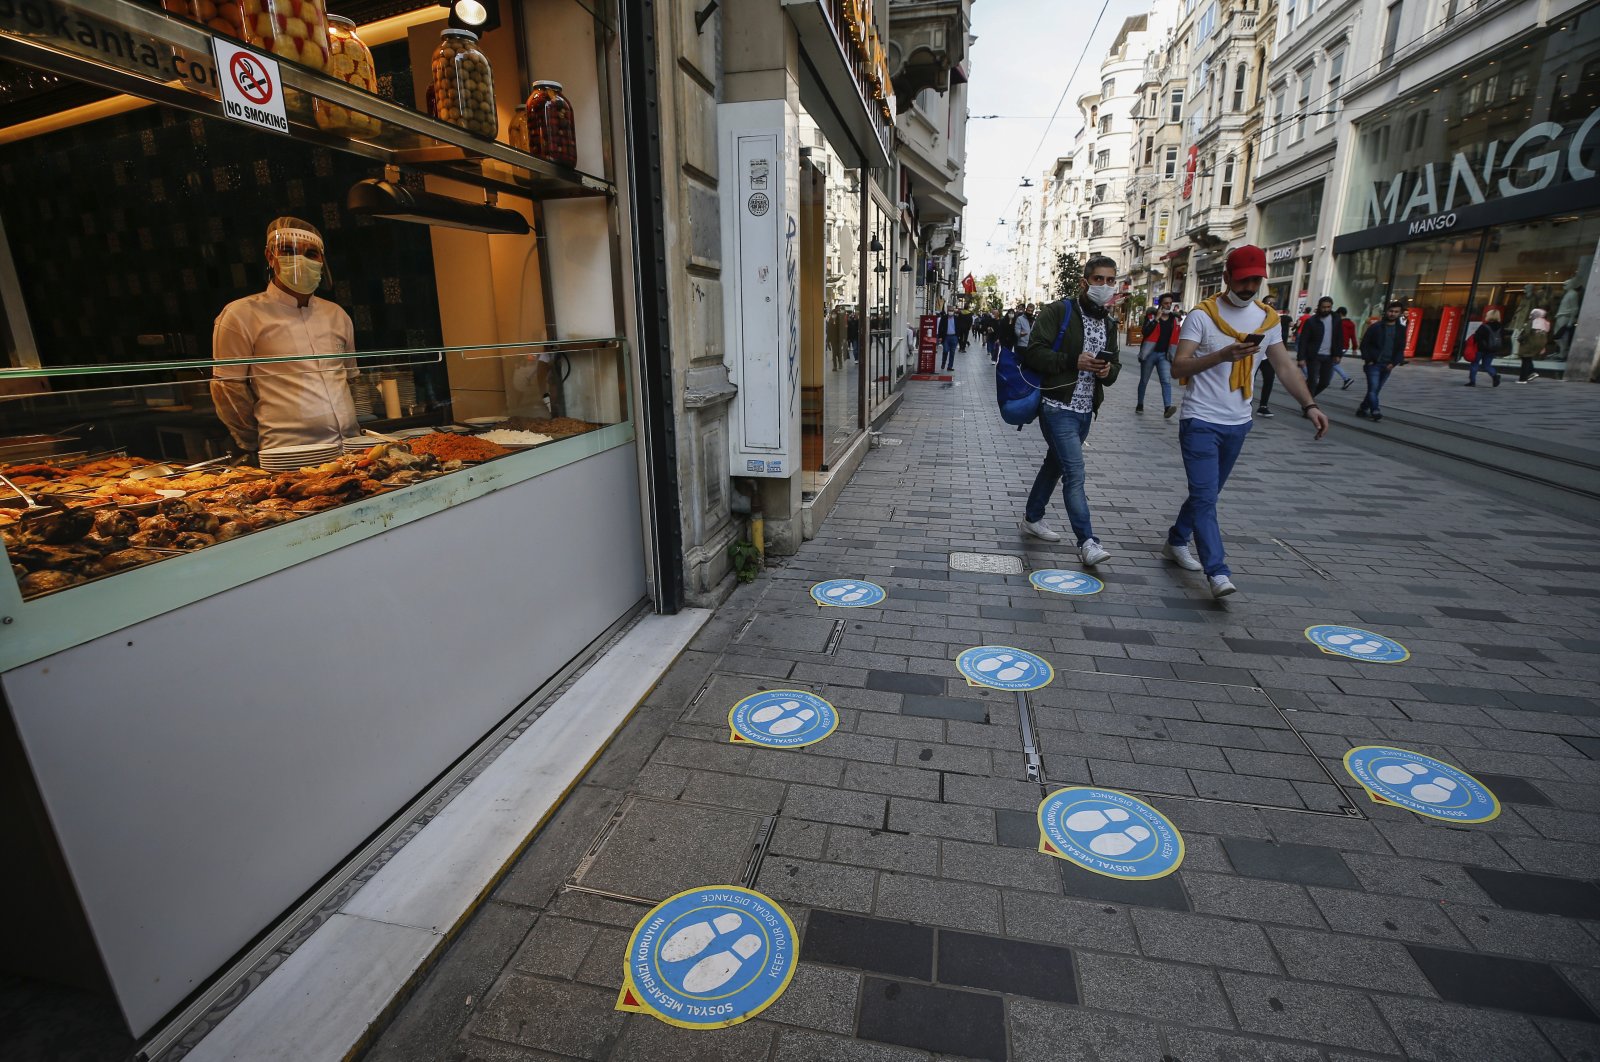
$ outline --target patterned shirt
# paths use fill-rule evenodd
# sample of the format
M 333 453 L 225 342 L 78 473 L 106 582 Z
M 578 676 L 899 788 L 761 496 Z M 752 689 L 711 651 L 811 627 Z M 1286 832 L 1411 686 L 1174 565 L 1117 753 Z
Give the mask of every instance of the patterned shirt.
M 1045 398 L 1044 402 L 1053 408 L 1069 410 L 1078 413 L 1093 413 L 1095 374 L 1081 369 L 1070 402 L 1064 402 L 1051 398 Z M 1106 319 L 1084 315 L 1082 319 L 1084 330 L 1083 352 L 1100 358 L 1106 348 Z

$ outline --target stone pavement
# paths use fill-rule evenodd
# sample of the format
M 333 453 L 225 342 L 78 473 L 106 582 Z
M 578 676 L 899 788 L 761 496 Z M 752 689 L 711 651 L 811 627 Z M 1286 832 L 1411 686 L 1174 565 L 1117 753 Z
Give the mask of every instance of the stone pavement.
M 1481 495 L 1311 433 L 1299 417 L 1258 422 L 1221 507 L 1239 594 L 1222 604 L 1156 553 L 1183 488 L 1174 421 L 1132 413 L 1135 374 L 1124 373 L 1089 439 L 1090 496 L 1098 531 L 1113 554 L 1097 597 L 1036 593 L 1024 577 L 952 570 L 952 551 L 1007 556 L 1033 567 L 1077 567 L 1071 550 L 1019 539 L 1015 523 L 1043 447 L 1037 429 L 1010 430 L 996 418 L 987 360 L 976 350 L 959 360 L 956 387 L 916 383 L 814 542 L 733 595 L 541 832 L 368 1052 L 369 1060 L 906 1060 L 939 1057 L 1170 1062 L 1408 1058 L 1489 1062 L 1600 1059 L 1600 633 L 1600 581 L 1591 528 Z M 689 888 L 742 881 L 770 819 L 773 834 L 752 884 L 782 904 L 801 929 L 801 964 L 785 994 L 760 1016 L 728 1030 L 696 1033 L 615 1009 L 629 933 L 652 903 Z M 1079 783 L 1141 793 L 1182 831 L 1187 853 L 1175 875 L 1141 883 L 1100 876 L 1039 852 L 1036 809 L 1044 792 Z M 1498 819 L 1452 826 L 1370 800 L 1341 767 L 1349 748 L 1392 742 L 1474 772 L 1504 803 Z M 806 749 L 781 751 L 729 744 L 729 708 L 761 688 L 810 689 L 839 707 L 839 731 Z M 999 642 L 1038 652 L 1056 667 L 1054 682 L 1025 698 L 1042 747 L 1043 784 L 1028 781 L 1017 695 L 968 686 L 951 663 L 964 647 Z M 1311 649 L 1301 631 L 1324 621 L 1369 627 L 1404 642 L 1413 656 L 1399 665 L 1352 662 Z M 836 576 L 873 579 L 889 591 L 881 608 L 818 609 L 807 596 L 811 583 Z

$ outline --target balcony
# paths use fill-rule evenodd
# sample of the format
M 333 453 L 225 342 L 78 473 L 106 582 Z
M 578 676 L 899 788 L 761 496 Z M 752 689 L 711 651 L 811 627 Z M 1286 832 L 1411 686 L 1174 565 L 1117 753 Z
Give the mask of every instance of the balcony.
M 965 60 L 969 25 L 964 0 L 890 0 L 890 44 L 901 58 L 899 68 L 891 71 L 891 81 L 895 87 L 898 111 L 904 112 L 919 93 L 930 88 L 942 94 L 950 90 L 952 72 Z

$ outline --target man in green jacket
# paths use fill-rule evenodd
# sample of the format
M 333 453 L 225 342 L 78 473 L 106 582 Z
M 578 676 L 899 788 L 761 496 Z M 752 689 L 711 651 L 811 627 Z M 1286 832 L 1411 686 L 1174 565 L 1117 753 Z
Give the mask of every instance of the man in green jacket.
M 1057 481 L 1062 481 L 1064 502 L 1083 565 L 1094 566 L 1110 557 L 1093 532 L 1085 488 L 1085 471 L 1082 445 L 1103 399 L 1104 387 L 1114 383 L 1120 371 L 1117 323 L 1110 311 L 1117 298 L 1115 261 L 1100 255 L 1085 262 L 1080 292 L 1072 301 L 1072 313 L 1063 330 L 1064 300 L 1042 305 L 1021 359 L 1025 368 L 1041 376 L 1042 397 L 1039 421 L 1048 448 L 1027 502 L 1021 531 L 1044 541 L 1059 542 L 1062 536 L 1043 521 L 1044 514 Z

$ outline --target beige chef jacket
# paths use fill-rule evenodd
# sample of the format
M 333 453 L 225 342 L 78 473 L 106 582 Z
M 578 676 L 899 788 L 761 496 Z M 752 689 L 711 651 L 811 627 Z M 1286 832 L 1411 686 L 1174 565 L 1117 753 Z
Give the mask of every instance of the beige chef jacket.
M 355 372 L 353 359 L 332 359 L 216 366 L 210 392 L 218 414 L 241 449 L 258 450 L 291 445 L 329 444 L 360 432 L 347 380 Z M 354 349 L 353 323 L 344 309 L 314 296 L 303 309 L 295 297 L 270 283 L 264 292 L 228 303 L 214 323 L 213 358 L 219 362 L 240 358 L 339 353 Z

